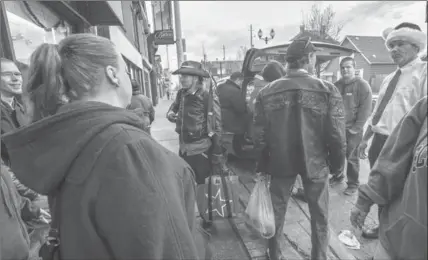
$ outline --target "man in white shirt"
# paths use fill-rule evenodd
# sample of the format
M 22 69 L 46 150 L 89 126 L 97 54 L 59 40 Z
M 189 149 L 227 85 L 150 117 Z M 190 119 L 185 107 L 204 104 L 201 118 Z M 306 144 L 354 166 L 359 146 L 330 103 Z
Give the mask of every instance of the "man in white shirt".
M 397 26 L 393 29 L 386 29 L 383 34 L 386 41 L 386 46 L 389 50 L 392 58 L 398 66 L 397 70 L 386 77 L 382 83 L 379 93 L 379 97 L 370 120 L 369 124 L 359 148 L 359 154 L 361 159 L 367 158 L 366 150 L 370 139 L 373 135 L 373 138 L 368 153 L 369 164 L 372 169 L 378 156 L 390 134 L 407 112 L 422 98 L 427 95 L 427 63 L 421 60 L 417 55 L 426 48 L 427 36 L 418 25 L 405 22 Z M 364 230 L 363 236 L 367 238 L 377 238 L 378 228 Z

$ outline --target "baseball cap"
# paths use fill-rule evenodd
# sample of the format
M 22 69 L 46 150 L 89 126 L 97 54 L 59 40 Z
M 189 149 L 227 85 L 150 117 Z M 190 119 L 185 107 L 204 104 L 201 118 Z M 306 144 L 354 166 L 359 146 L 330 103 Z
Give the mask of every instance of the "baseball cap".
M 321 50 L 321 49 L 316 47 L 312 44 L 311 39 L 310 37 L 307 37 L 303 38 L 297 39 L 292 42 L 287 49 L 287 53 L 286 54 L 287 58 L 295 58 L 297 59 L 302 57 L 313 52 Z

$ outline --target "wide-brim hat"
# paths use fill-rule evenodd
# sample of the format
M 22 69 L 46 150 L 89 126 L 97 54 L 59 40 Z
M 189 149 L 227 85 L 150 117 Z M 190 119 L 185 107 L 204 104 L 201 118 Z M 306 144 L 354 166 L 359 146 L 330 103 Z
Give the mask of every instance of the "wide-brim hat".
M 202 65 L 200 62 L 192 61 L 185 61 L 181 64 L 180 68 L 173 72 L 172 74 L 175 75 L 179 74 L 184 75 L 200 76 L 201 77 L 208 78 L 210 77 L 209 73 L 205 70 L 204 70 Z
M 403 28 L 396 29 L 392 28 L 388 28 L 383 31 L 382 35 L 385 40 L 385 44 L 388 50 L 389 48 L 390 50 L 390 43 L 397 40 L 401 40 L 404 41 L 409 42 L 417 46 L 418 46 L 420 52 L 421 52 L 426 49 L 427 43 L 427 34 L 419 30 L 411 28 L 405 27 L 401 27 Z

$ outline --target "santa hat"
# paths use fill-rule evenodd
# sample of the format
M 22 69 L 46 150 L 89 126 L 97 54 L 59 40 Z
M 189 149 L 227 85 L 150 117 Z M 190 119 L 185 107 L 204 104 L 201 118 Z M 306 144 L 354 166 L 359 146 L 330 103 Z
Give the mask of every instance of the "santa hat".
M 402 40 L 413 44 L 419 47 L 419 51 L 422 52 L 426 48 L 427 40 L 427 35 L 420 30 L 419 26 L 409 23 L 403 23 L 393 28 L 388 28 L 384 30 L 382 34 L 387 48 L 390 49 L 389 45 L 393 41 L 398 40 Z

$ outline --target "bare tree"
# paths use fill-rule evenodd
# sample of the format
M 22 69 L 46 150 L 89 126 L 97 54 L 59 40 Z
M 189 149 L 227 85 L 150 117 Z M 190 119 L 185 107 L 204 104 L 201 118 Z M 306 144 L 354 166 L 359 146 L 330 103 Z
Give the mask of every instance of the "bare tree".
M 340 32 L 342 31 L 344 24 L 340 24 L 335 21 L 335 17 L 336 13 L 330 4 L 327 8 L 323 8 L 319 3 L 314 3 L 311 8 L 310 12 L 307 16 L 302 11 L 302 23 L 305 27 L 305 29 L 317 32 L 321 35 L 328 35 L 334 39 L 339 41 Z
M 245 46 L 240 46 L 237 52 L 236 56 L 236 60 L 240 61 L 244 60 L 246 52 L 247 52 L 248 48 Z

